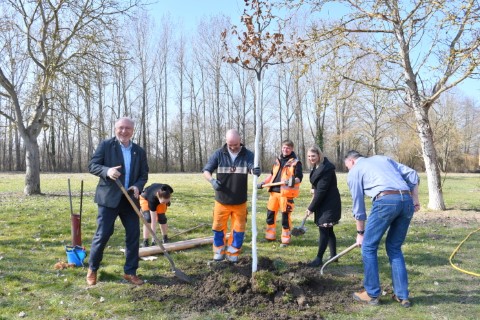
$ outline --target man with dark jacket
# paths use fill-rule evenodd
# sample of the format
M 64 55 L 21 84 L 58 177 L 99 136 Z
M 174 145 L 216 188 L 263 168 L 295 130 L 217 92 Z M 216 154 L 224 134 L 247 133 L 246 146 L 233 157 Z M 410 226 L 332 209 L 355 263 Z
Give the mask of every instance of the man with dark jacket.
M 118 215 L 125 229 L 126 234 L 125 238 L 126 244 L 126 261 L 124 267 L 124 279 L 135 285 L 143 284 L 142 280 L 137 277 L 136 273 L 139 257 L 139 239 L 140 233 L 139 218 L 127 199 L 115 183 L 115 179 L 120 179 L 125 188 L 137 199 L 148 179 L 148 167 L 145 150 L 130 140 L 133 135 L 134 123 L 132 119 L 125 117 L 119 119 L 115 124 L 115 137 L 101 142 L 97 148 L 89 163 L 89 172 L 99 177 L 99 182 L 96 189 L 95 200 L 98 206 L 97 229 L 92 241 L 87 278 L 87 284 L 95 285 L 97 281 L 97 272 L 103 257 L 103 251 L 114 230 L 115 221 Z
M 262 173 L 259 167 L 253 168 L 254 162 L 254 154 L 241 144 L 241 139 L 238 131 L 232 129 L 227 131 L 226 138 L 226 144 L 221 148 L 216 150 L 209 159 L 203 170 L 204 178 L 210 182 L 215 192 L 215 203 L 212 229 L 214 234 L 213 247 L 215 261 L 220 261 L 226 258 L 231 262 L 238 263 L 238 256 L 241 250 L 244 240 L 247 217 L 247 206 L 248 174 L 251 173 L 258 176 Z M 227 244 L 226 239 L 227 226 L 229 218 L 231 227 L 230 237 Z M 216 180 L 212 175 L 215 170 L 218 172 Z

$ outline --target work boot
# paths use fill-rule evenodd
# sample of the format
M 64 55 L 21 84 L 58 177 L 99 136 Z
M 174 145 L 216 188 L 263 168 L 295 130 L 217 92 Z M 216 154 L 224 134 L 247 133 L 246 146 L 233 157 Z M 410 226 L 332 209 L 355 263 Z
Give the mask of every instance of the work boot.
M 137 285 L 141 285 L 145 282 L 138 277 L 139 276 L 134 275 L 124 274 L 123 278 L 132 284 Z
M 89 268 L 87 273 L 86 280 L 88 285 L 96 285 L 97 281 L 97 272 L 92 270 Z
M 321 267 L 319 266 L 323 265 L 322 258 L 321 258 L 317 256 L 314 260 L 308 263 L 307 266 L 312 267 Z
M 164 235 L 163 238 L 163 243 L 165 244 L 169 242 L 168 235 Z
M 410 308 L 411 304 L 409 300 L 407 299 L 402 299 L 398 298 L 394 293 L 392 297 L 392 299 L 400 303 L 402 307 L 406 308 Z
M 365 290 L 363 290 L 359 292 L 355 292 L 353 295 L 353 299 L 356 301 L 364 303 L 375 306 L 379 304 L 379 300 L 378 297 L 374 298 L 370 297 Z
M 238 256 L 236 256 L 226 255 L 227 260 L 230 262 L 234 263 L 238 263 Z
M 149 243 L 148 239 L 143 239 L 143 241 L 141 247 L 144 248 L 149 247 Z
M 215 253 L 213 259 L 215 261 L 223 261 L 225 258 L 225 254 L 217 253 Z

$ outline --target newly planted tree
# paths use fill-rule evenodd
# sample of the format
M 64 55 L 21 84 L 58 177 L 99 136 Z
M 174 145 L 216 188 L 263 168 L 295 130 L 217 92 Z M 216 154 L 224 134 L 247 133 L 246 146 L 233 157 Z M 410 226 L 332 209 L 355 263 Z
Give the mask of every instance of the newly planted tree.
M 231 27 L 230 33 L 226 30 L 222 32 L 222 38 L 225 51 L 225 55 L 222 60 L 226 62 L 237 64 L 243 68 L 255 72 L 257 82 L 256 83 L 255 120 L 256 125 L 255 136 L 255 148 L 254 167 L 259 166 L 259 148 L 261 113 L 263 109 L 262 100 L 262 76 L 265 70 L 268 66 L 280 64 L 289 62 L 293 57 L 303 57 L 305 54 L 305 43 L 301 40 L 291 41 L 287 41 L 279 26 L 273 31 L 274 27 L 270 24 L 277 19 L 272 13 L 270 4 L 266 1 L 253 0 L 251 1 L 245 0 L 246 8 L 241 18 L 241 22 L 246 30 L 240 32 L 235 25 Z M 252 272 L 257 272 L 257 248 L 256 244 L 257 230 L 256 223 L 257 177 L 253 176 L 252 210 Z M 231 47 L 227 39 L 229 35 L 233 35 L 237 44 Z

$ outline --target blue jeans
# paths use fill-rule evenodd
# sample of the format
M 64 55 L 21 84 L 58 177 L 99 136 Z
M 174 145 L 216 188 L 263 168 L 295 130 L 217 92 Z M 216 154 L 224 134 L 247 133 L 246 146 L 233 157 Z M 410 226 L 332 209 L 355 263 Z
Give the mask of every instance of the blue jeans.
M 386 195 L 373 202 L 372 209 L 367 221 L 362 248 L 362 255 L 364 267 L 364 288 L 369 296 L 375 298 L 380 296 L 381 292 L 379 276 L 377 251 L 380 242 L 383 236 L 388 229 L 385 245 L 391 268 L 391 273 L 394 291 L 395 295 L 401 299 L 408 299 L 409 294 L 408 289 L 408 277 L 404 258 L 401 247 L 404 242 L 414 211 L 413 201 L 410 195 L 391 194 L 393 195 Z

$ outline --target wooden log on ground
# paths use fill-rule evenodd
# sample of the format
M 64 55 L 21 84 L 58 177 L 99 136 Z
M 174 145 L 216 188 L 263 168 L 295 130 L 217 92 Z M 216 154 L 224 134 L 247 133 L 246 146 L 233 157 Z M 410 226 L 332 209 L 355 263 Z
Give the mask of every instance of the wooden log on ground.
M 191 248 L 207 244 L 213 244 L 213 236 L 208 236 L 210 237 L 199 238 L 181 241 L 174 242 L 163 244 L 163 245 L 168 252 L 177 251 Z M 152 246 L 148 247 L 139 249 L 139 257 L 149 256 L 157 254 L 161 254 L 163 253 L 162 249 L 158 246 Z

